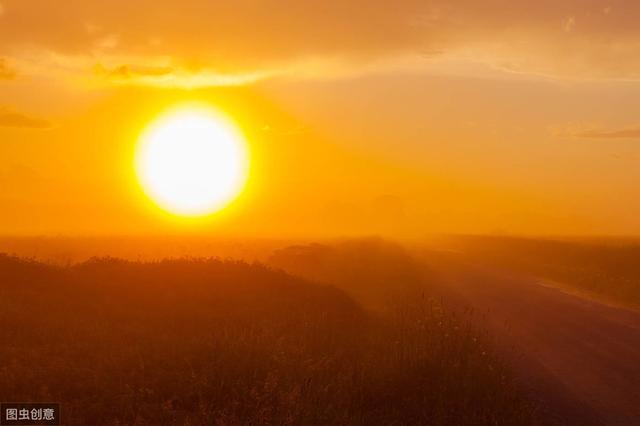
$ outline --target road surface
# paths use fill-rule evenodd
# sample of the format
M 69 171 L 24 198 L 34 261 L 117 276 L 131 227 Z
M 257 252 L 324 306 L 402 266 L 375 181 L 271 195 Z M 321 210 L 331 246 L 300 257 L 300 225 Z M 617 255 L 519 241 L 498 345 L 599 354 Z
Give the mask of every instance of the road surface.
M 508 273 L 452 257 L 430 264 L 441 284 L 444 297 L 454 305 L 472 307 L 478 320 L 484 325 L 513 366 L 519 381 L 541 407 L 540 418 L 548 425 L 626 425 L 640 425 L 640 312 L 613 306 L 566 291 L 555 285 L 540 279 Z

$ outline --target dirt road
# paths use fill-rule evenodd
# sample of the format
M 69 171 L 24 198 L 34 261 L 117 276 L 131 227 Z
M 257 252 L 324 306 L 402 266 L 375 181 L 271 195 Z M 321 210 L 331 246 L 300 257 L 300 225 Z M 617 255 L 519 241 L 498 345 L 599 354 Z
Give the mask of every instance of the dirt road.
M 518 377 L 532 397 L 538 400 L 542 408 L 541 417 L 545 424 L 562 425 L 640 425 L 640 312 L 612 306 L 565 291 L 551 283 L 536 278 L 511 274 L 458 259 L 449 259 L 431 265 L 443 287 L 443 294 L 453 305 L 474 307 L 476 317 L 485 325 L 513 366 Z

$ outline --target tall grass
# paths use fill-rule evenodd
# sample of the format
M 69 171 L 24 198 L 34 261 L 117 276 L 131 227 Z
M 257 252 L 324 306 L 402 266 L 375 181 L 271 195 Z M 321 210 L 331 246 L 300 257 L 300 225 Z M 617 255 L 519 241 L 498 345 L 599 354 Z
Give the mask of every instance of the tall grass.
M 52 401 L 61 403 L 65 425 L 413 425 L 518 425 L 531 423 L 531 408 L 517 393 L 505 370 L 492 353 L 489 343 L 461 319 L 450 315 L 426 295 L 398 299 L 382 314 L 370 314 L 339 289 L 313 284 L 260 265 L 226 261 L 189 259 L 137 264 L 113 259 L 98 259 L 64 269 L 0 255 L 0 401 Z

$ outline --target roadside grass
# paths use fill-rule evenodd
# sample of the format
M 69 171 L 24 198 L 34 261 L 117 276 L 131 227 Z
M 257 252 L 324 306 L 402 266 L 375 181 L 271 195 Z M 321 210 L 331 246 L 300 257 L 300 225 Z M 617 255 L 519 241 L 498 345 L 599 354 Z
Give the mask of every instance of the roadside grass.
M 447 313 L 439 303 L 420 292 L 397 297 L 381 313 L 367 311 L 340 289 L 307 281 L 261 265 L 211 259 L 182 259 L 140 263 L 111 259 L 95 259 L 75 266 L 58 267 L 0 255 L 0 401 L 59 401 L 65 425 L 524 425 L 532 424 L 532 406 L 519 395 L 506 369 L 493 353 L 490 343 L 465 320 Z
M 638 308 L 640 307 L 640 243 L 634 241 L 609 239 L 573 241 L 499 237 L 463 237 L 453 240 L 455 247 L 462 249 L 466 255 L 518 271 L 560 282 L 619 303 Z

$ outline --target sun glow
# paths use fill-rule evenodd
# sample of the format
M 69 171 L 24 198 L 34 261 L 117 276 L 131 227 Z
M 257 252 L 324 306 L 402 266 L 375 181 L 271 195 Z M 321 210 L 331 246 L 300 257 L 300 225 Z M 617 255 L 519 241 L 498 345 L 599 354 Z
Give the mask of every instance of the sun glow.
M 160 118 L 144 131 L 138 143 L 135 161 L 136 174 L 145 193 L 164 210 L 180 216 L 202 216 L 216 212 L 224 208 L 240 194 L 247 181 L 249 161 L 246 141 L 238 129 L 224 116 L 209 108 L 197 107 L 188 107 L 175 110 Z

